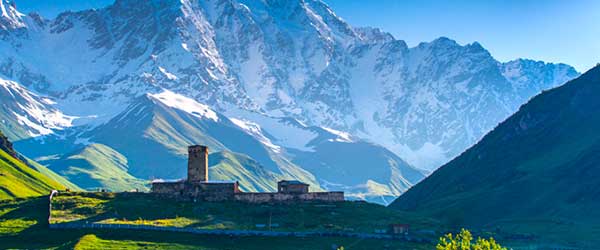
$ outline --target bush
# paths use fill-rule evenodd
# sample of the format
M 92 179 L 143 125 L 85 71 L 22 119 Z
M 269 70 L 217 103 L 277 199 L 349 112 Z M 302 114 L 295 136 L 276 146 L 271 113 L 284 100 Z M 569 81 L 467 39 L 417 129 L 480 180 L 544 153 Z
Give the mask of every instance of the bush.
M 458 235 L 454 236 L 451 233 L 441 237 L 436 247 L 436 250 L 505 250 L 507 249 L 497 244 L 493 238 L 487 239 L 478 238 L 473 244 L 473 237 L 468 230 L 462 229 Z

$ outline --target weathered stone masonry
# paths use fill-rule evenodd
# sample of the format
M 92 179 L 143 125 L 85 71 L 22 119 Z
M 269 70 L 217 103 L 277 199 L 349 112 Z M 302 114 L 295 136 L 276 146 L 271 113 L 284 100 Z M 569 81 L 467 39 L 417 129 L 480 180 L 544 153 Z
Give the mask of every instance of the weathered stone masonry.
M 200 146 L 196 145 L 197 146 L 190 146 L 188 149 L 188 182 L 204 182 L 208 181 L 208 148 L 204 146 Z
M 208 181 L 208 147 L 196 145 L 188 147 L 188 175 L 186 180 L 171 182 L 153 181 L 151 191 L 156 194 L 183 199 L 188 199 L 210 201 L 235 201 L 255 203 L 286 202 L 299 202 L 308 201 L 331 202 L 339 202 L 344 201 L 344 192 L 309 192 L 309 185 L 295 180 L 283 180 L 278 182 L 278 187 L 277 192 L 240 192 L 238 181 Z

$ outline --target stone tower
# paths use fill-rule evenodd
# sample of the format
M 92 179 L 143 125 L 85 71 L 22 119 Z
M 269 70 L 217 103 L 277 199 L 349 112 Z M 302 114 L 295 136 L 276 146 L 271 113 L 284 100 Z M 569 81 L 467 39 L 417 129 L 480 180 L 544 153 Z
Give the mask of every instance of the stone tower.
M 203 182 L 208 181 L 208 147 L 199 145 L 196 145 L 188 147 L 188 182 Z

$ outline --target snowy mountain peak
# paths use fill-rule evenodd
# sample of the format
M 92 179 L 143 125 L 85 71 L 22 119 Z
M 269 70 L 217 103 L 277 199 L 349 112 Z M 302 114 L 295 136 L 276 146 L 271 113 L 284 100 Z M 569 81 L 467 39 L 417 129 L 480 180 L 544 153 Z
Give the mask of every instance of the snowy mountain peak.
M 378 28 L 368 27 L 356 27 L 358 28 L 354 28 L 354 30 L 357 34 L 361 40 L 372 43 L 383 43 L 395 41 L 395 38 L 389 33 L 382 30 Z
M 571 79 L 577 77 L 579 74 L 574 68 L 568 65 L 560 63 L 556 64 L 526 59 L 518 59 L 500 64 L 502 75 L 508 79 L 513 84 L 513 88 L 518 89 L 528 89 L 533 88 L 540 92 L 543 90 L 539 86 L 558 86 L 563 83 L 565 79 Z
M 158 1 L 119 0 L 104 9 L 64 13 L 35 29 L 27 29 L 24 36 L 15 35 L 11 41 L 0 41 L 0 73 L 41 94 L 55 97 L 61 110 L 68 114 L 83 116 L 113 117 L 146 93 L 154 101 L 204 118 L 217 119 L 215 112 L 227 114 L 233 110 L 301 121 L 308 127 L 324 127 L 347 132 L 351 141 L 366 140 L 384 146 L 417 167 L 434 168 L 463 151 L 532 96 L 545 89 L 554 87 L 576 76 L 577 72 L 565 65 L 528 63 L 524 61 L 502 63 L 497 61 L 478 43 L 463 45 L 444 37 L 410 48 L 402 41 L 377 28 L 353 28 L 320 0 L 174 0 Z M 305 150 L 318 133 L 294 126 L 277 123 L 267 124 L 267 120 L 244 116 L 234 116 L 241 121 L 253 121 L 265 131 L 278 134 L 273 144 Z M 9 15 L 13 9 L 3 0 L 2 9 Z M 344 136 L 331 136 L 335 139 L 346 140 Z
M 455 47 L 460 46 L 456 41 L 447 37 L 443 37 L 443 36 L 436 39 L 429 43 L 424 43 L 433 47 L 438 48 L 442 48 Z
M 183 4 L 190 2 L 190 0 L 147 0 L 143 1 L 129 0 L 116 0 L 112 6 L 112 7 L 116 9 L 131 8 L 131 7 L 138 8 L 148 6 L 153 7 L 157 9 L 167 7 L 179 7 Z
M 25 24 L 22 19 L 25 15 L 21 13 L 17 10 L 15 1 L 5 0 L 0 0 L 0 9 L 1 13 L 0 20 L 0 29 L 4 30 L 15 29 L 25 27 Z
M 55 102 L 47 98 L 42 97 L 30 92 L 14 81 L 6 80 L 0 78 L 0 99 L 2 102 L 0 113 L 1 122 L 6 126 L 12 129 L 6 133 L 14 133 L 13 137 L 33 137 L 51 134 L 56 130 L 60 130 L 72 126 L 73 120 L 78 117 L 66 115 L 54 107 Z M 19 124 L 5 124 L 11 121 L 15 121 Z M 19 129 L 22 133 L 18 134 Z

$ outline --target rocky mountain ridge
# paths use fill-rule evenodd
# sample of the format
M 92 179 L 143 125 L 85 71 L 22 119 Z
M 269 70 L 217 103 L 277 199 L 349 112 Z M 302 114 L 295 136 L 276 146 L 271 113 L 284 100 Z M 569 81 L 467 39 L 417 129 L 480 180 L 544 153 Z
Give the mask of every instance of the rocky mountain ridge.
M 315 136 L 308 128 L 329 129 L 336 139 L 342 133 L 376 147 L 381 147 L 397 156 L 384 155 L 420 168 L 431 170 L 457 155 L 517 109 L 525 101 L 542 90 L 555 87 L 579 74 L 570 66 L 521 59 L 505 63 L 498 62 L 478 43 L 461 45 L 445 37 L 410 48 L 402 41 L 378 29 L 352 27 L 320 0 L 212 0 L 206 1 L 188 0 L 144 1 L 120 0 L 103 9 L 64 13 L 50 21 L 35 14 L 21 15 L 7 0 L 3 0 L 3 9 L 9 10 L 0 37 L 0 76 L 53 101 L 52 107 L 74 119 L 63 127 L 95 128 L 108 123 L 146 94 L 157 95 L 166 90 L 207 106 L 212 110 L 247 127 L 250 134 L 258 127 L 266 134 L 277 134 L 270 145 L 263 139 L 256 139 L 265 145 L 285 149 L 278 152 L 291 162 L 304 159 L 299 168 L 319 170 L 306 161 L 328 162 L 305 156 L 312 151 L 307 145 Z M 412 177 L 399 188 L 390 188 L 386 193 L 395 195 L 418 180 Z M 283 126 L 282 120 L 303 126 L 297 134 L 297 126 Z M 318 183 L 340 184 L 336 180 L 322 179 Z M 30 129 L 19 134 L 26 136 L 34 131 Z M 360 185 L 367 186 L 368 180 L 363 179 Z M 334 169 L 344 169 L 340 166 L 330 166 Z

